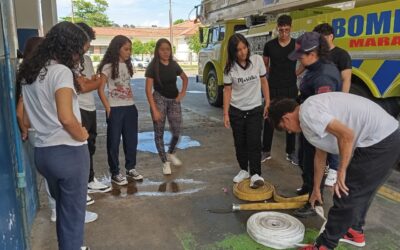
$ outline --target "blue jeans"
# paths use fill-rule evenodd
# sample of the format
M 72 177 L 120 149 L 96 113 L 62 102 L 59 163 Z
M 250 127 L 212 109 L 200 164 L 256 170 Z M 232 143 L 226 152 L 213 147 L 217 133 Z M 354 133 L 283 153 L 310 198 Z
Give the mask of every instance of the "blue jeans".
M 327 157 L 327 162 L 329 166 L 329 168 L 337 171 L 338 169 L 339 161 L 339 157 L 338 155 L 328 154 Z
M 107 151 L 109 168 L 112 175 L 116 175 L 120 173 L 119 164 L 119 149 L 121 134 L 122 136 L 123 144 L 123 148 L 125 156 L 125 167 L 127 171 L 135 168 L 136 164 L 136 157 L 138 138 L 138 113 L 137 109 L 135 105 L 129 106 L 111 107 L 111 111 L 107 120 Z
M 88 147 L 86 144 L 81 146 L 72 146 L 62 145 L 46 147 L 35 147 L 35 162 L 37 169 L 47 180 L 51 195 L 56 201 L 56 207 L 57 219 L 56 224 L 59 250 L 79 250 L 83 244 L 84 234 L 84 225 L 86 205 L 87 186 L 87 182 L 89 174 L 89 156 Z

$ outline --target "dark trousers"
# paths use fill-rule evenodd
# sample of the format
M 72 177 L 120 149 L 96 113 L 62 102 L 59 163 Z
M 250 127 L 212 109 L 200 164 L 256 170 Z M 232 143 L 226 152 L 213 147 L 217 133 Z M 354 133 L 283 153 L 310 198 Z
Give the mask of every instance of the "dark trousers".
M 251 176 L 255 174 L 261 175 L 261 131 L 263 110 L 262 106 L 256 108 L 248 111 L 243 111 L 232 106 L 230 106 L 229 111 L 230 124 L 232 128 L 236 152 L 236 156 L 241 169 L 249 172 Z
M 301 188 L 308 191 L 310 195 L 311 194 L 313 189 L 314 179 L 314 165 L 315 147 L 306 140 L 308 139 L 305 138 L 303 133 L 300 133 L 299 158 L 299 164 L 302 170 L 303 187 Z M 323 194 L 324 180 L 321 183 L 321 194 Z
M 263 139 L 262 151 L 266 152 L 270 152 L 272 147 L 272 143 L 274 131 L 274 129 L 273 125 L 269 119 L 268 118 L 264 120 Z M 293 87 L 289 88 L 280 88 L 278 89 L 270 88 L 270 95 L 271 101 L 277 98 L 284 98 L 282 97 L 296 99 L 298 94 L 298 90 L 296 86 Z M 295 150 L 296 135 L 291 133 L 286 133 L 286 153 L 290 154 L 294 152 Z
M 327 157 L 327 162 L 329 166 L 330 169 L 333 169 L 337 171 L 338 170 L 339 162 L 339 156 L 337 155 L 332 154 L 328 154 Z
M 345 234 L 350 227 L 356 230 L 361 230 L 365 223 L 365 217 L 372 201 L 377 191 L 389 176 L 393 167 L 400 161 L 400 131 L 399 129 L 377 144 L 364 148 L 356 148 L 347 170 L 345 183 L 349 189 L 349 196 L 342 195 L 342 199 L 334 195 L 333 200 L 333 207 L 329 210 L 328 219 L 324 232 L 318 237 L 317 242 L 331 249 L 336 247 L 340 238 Z
M 79 250 L 83 244 L 84 234 L 84 225 L 86 205 L 87 183 L 89 172 L 89 154 L 87 145 L 77 146 L 58 145 L 60 146 L 40 147 L 35 147 L 35 163 L 39 173 L 43 175 L 47 181 L 51 195 L 56 201 L 56 208 L 57 218 L 56 225 L 59 250 Z
M 136 164 L 136 157 L 138 138 L 138 113 L 137 109 L 135 105 L 129 106 L 111 107 L 111 111 L 109 116 L 107 119 L 107 151 L 109 168 L 112 175 L 116 175 L 120 173 L 119 164 L 119 149 L 121 134 L 122 136 L 123 144 L 123 148 L 125 156 L 125 167 L 127 171 L 135 168 Z
M 96 111 L 89 111 L 81 109 L 80 108 L 82 125 L 88 131 L 89 137 L 87 140 L 89 153 L 90 155 L 90 166 L 89 179 L 88 181 L 90 182 L 94 180 L 94 174 L 95 176 L 93 165 L 93 155 L 95 154 L 96 146 L 95 146 L 97 134 L 97 132 Z
M 155 90 L 153 93 L 154 100 L 161 115 L 161 121 L 157 122 L 153 122 L 155 142 L 161 161 L 166 163 L 167 159 L 165 151 L 164 138 L 165 124 L 167 118 L 172 136 L 169 145 L 168 153 L 172 154 L 175 152 L 179 139 L 182 121 L 181 104 L 174 99 L 170 99 L 166 98 L 157 92 Z

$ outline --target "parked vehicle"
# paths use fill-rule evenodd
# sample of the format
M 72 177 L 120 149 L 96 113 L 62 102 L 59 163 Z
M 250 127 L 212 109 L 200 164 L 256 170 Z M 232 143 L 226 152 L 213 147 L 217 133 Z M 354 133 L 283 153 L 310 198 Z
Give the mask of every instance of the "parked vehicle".
M 132 58 L 132 65 L 137 69 L 143 69 L 147 68 L 147 67 L 149 63 L 149 61 L 147 60 L 142 60 L 138 58 Z

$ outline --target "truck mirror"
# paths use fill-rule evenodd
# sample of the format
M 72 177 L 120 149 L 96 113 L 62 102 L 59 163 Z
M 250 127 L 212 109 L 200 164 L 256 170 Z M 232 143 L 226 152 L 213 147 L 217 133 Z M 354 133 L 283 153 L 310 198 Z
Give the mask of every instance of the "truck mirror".
M 201 26 L 199 29 L 199 39 L 201 44 L 203 44 L 204 40 L 203 28 Z

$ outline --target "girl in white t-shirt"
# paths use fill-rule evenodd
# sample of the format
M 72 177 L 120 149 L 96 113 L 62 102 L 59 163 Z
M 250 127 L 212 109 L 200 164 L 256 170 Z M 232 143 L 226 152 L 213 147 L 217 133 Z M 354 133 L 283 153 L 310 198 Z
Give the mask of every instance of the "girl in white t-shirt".
M 239 173 L 234 177 L 233 181 L 237 183 L 251 177 L 250 184 L 250 188 L 257 188 L 264 185 L 264 180 L 261 176 L 261 129 L 263 117 L 266 118 L 269 104 L 269 92 L 268 83 L 266 77 L 266 68 L 260 55 L 251 55 L 249 44 L 245 37 L 240 34 L 235 34 L 228 40 L 228 59 L 224 71 L 224 124 L 226 128 L 232 127 L 237 159 L 241 169 Z M 261 92 L 264 96 L 265 100 L 265 107 L 262 106 L 262 97 Z
M 127 185 L 127 178 L 120 173 L 119 162 L 118 158 L 119 152 L 120 139 L 122 134 L 123 145 L 125 156 L 125 163 L 126 175 L 136 180 L 142 180 L 143 176 L 136 171 L 136 156 L 138 137 L 138 112 L 133 99 L 133 95 L 130 81 L 133 74 L 133 69 L 131 59 L 132 41 L 124 35 L 118 35 L 113 38 L 98 68 L 102 83 L 98 90 L 99 96 L 106 110 L 107 132 L 107 149 L 108 163 L 111 174 L 111 180 L 118 185 Z M 108 93 L 106 96 L 104 90 L 106 84 L 108 88 Z
M 58 245 L 59 249 L 80 249 L 83 243 L 87 188 L 87 181 L 89 173 L 89 154 L 86 142 L 88 135 L 87 131 L 81 124 L 81 119 L 77 97 L 77 89 L 74 78 L 74 74 L 83 60 L 83 51 L 84 45 L 89 39 L 84 31 L 70 22 L 62 22 L 55 25 L 47 34 L 32 57 L 24 60 L 20 66 L 17 77 L 18 84 L 22 84 L 22 90 L 24 101 L 24 110 L 23 121 L 26 125 L 30 124 L 36 132 L 34 140 L 35 151 L 34 152 L 35 164 L 38 170 L 47 180 L 51 194 L 56 199 Z

